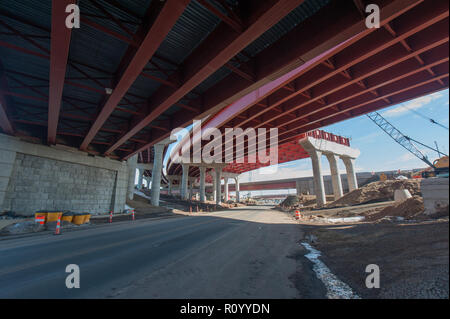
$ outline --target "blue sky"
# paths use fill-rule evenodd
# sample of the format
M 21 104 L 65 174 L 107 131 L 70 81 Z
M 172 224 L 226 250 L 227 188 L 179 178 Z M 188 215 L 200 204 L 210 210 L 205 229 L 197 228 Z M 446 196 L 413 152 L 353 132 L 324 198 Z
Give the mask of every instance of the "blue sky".
M 357 171 L 375 171 L 420 168 L 427 166 L 398 144 L 367 117 L 365 115 L 351 119 L 321 128 L 335 134 L 350 138 L 351 147 L 359 149 L 362 153 L 356 161 Z M 411 110 L 418 112 L 439 122 L 447 127 L 449 126 L 449 89 L 425 96 L 378 111 L 382 115 L 398 129 L 405 134 L 427 145 L 434 147 L 435 140 L 441 151 L 448 154 L 449 150 L 449 131 L 441 127 L 431 123 L 426 119 L 418 115 Z M 312 176 L 311 162 L 308 158 L 279 165 L 276 173 L 265 173 L 263 169 L 241 174 L 241 182 L 266 180 L 275 178 L 279 179 L 297 177 Z M 419 149 L 432 161 L 438 157 L 437 153 L 417 145 Z M 325 174 L 329 174 L 329 164 L 324 156 L 321 161 Z M 344 165 L 339 163 L 340 172 L 345 173 Z M 268 192 L 275 193 L 273 190 Z

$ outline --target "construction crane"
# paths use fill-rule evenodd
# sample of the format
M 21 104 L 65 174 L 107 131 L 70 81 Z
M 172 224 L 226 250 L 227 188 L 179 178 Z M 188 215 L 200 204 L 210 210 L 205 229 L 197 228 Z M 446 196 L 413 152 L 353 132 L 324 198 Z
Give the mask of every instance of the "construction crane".
M 448 174 L 449 169 L 448 160 L 448 156 L 439 151 L 412 138 L 404 134 L 395 127 L 393 125 L 377 112 L 373 112 L 366 115 L 373 121 L 373 122 L 385 132 L 393 139 L 399 144 L 415 156 L 424 162 L 433 169 L 435 175 L 444 174 Z M 445 155 L 431 163 L 427 156 L 422 153 L 413 143 L 414 142 L 421 145 L 431 150 L 435 151 L 439 154 Z M 424 177 L 428 177 L 430 175 L 426 172 Z

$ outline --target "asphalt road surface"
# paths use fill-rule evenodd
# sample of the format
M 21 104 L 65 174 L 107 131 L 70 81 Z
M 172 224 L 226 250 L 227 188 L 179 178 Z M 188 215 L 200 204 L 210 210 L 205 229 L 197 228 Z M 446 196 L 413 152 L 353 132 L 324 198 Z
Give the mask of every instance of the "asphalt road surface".
M 65 233 L 59 236 L 40 234 L 24 238 L 0 240 L 0 298 L 324 298 L 326 293 L 324 286 L 311 269 L 312 265 L 304 256 L 306 251 L 299 243 L 303 236 L 301 227 L 283 213 L 263 207 L 249 207 L 203 215 L 157 220 L 144 220 L 114 223 Z M 80 288 L 67 289 L 65 282 L 68 275 L 65 271 L 68 264 L 77 264 L 80 270 Z

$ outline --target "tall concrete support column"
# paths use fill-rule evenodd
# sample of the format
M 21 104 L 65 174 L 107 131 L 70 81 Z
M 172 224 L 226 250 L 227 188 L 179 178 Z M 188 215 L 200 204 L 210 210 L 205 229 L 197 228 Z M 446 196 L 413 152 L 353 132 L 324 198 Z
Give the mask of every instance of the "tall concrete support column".
M 195 182 L 191 181 L 189 183 L 189 195 L 188 199 L 191 200 L 192 200 L 193 194 L 193 189 L 194 183 Z
M 168 178 L 168 195 L 171 196 L 172 194 L 172 179 L 170 178 Z
M 299 196 L 301 195 L 301 184 L 300 180 L 296 180 L 296 195 Z
M 216 199 L 216 204 L 219 205 L 221 204 L 221 180 L 222 168 L 215 168 L 215 175 Z
M 188 179 L 189 169 L 189 165 L 185 164 L 182 164 L 182 179 L 180 187 L 180 194 L 182 199 L 186 200 L 188 196 Z
M 355 162 L 355 158 L 353 158 L 346 156 L 340 156 L 343 161 L 346 168 L 347 179 L 348 181 L 349 191 L 352 191 L 358 188 L 358 184 L 355 170 L 354 166 Z
M 212 170 L 210 171 L 213 178 L 213 183 L 212 187 L 213 191 L 212 190 L 213 196 L 213 201 L 216 202 L 216 175 L 214 170 Z
M 160 191 L 161 183 L 161 178 L 163 159 L 163 154 L 165 145 L 161 144 L 155 144 L 154 147 L 154 160 L 152 172 L 151 193 L 151 203 L 155 206 L 159 206 Z
M 237 177 L 239 176 L 235 177 L 235 187 L 236 197 L 236 201 L 237 203 L 240 202 L 240 192 L 239 177 Z
M 224 202 L 226 203 L 229 199 L 228 181 L 228 178 L 226 177 L 224 177 Z
M 205 194 L 205 181 L 206 167 L 201 167 L 203 166 L 199 167 L 200 171 L 200 200 L 201 202 L 205 202 L 206 201 Z
M 130 200 L 133 200 L 134 196 L 134 191 L 136 170 L 138 155 L 134 155 L 127 160 L 127 162 L 129 169 L 128 186 L 128 190 L 127 195 Z
M 330 167 L 332 182 L 333 191 L 334 195 L 334 199 L 336 200 L 343 196 L 343 190 L 342 183 L 337 164 L 339 157 L 335 154 L 327 153 L 326 156 L 328 160 Z
M 325 189 L 324 186 L 322 170 L 321 163 L 321 159 L 322 151 L 313 150 L 308 152 L 311 158 L 312 162 L 314 183 L 316 198 L 317 205 L 320 207 L 325 205 L 326 201 Z
M 145 169 L 138 169 L 138 182 L 137 187 L 138 189 L 142 189 L 143 178 L 144 170 Z

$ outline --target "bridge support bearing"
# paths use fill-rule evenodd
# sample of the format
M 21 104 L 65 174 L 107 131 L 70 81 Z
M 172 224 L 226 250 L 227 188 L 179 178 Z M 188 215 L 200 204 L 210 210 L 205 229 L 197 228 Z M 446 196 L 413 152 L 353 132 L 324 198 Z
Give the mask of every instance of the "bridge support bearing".
M 162 164 L 163 160 L 163 154 L 165 146 L 164 144 L 155 144 L 154 147 L 154 160 L 152 172 L 151 195 L 151 202 L 153 206 L 159 206 L 160 191 L 161 183 Z

